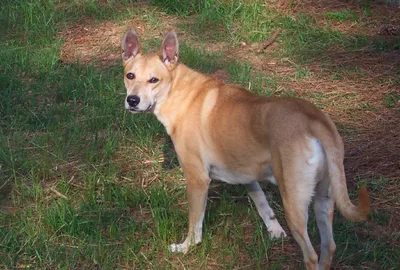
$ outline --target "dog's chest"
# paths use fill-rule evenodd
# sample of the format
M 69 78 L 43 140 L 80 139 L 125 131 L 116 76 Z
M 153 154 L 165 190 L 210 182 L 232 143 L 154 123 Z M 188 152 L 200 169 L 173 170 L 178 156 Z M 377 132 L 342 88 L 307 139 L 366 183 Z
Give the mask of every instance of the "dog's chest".
M 276 181 L 272 172 L 272 168 L 270 164 L 268 164 L 258 169 L 252 169 L 250 168 L 246 170 L 231 170 L 221 167 L 211 165 L 209 171 L 209 175 L 211 179 L 219 180 L 231 184 L 247 184 L 252 183 L 257 181 L 260 182 L 264 182 L 268 181 L 272 183 L 276 184 Z

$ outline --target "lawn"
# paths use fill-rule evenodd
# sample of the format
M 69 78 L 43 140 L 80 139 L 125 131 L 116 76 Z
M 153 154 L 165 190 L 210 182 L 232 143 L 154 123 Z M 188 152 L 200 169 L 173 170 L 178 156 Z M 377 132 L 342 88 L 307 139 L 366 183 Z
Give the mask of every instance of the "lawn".
M 190 67 L 228 82 L 238 84 L 261 95 L 301 97 L 314 103 L 332 117 L 344 139 L 346 152 L 345 165 L 350 197 L 355 200 L 359 185 L 365 182 L 372 198 L 372 212 L 368 221 L 354 224 L 345 220 L 338 212 L 335 216 L 334 231 L 337 248 L 332 265 L 334 269 L 398 269 L 400 258 L 400 83 L 400 35 L 387 35 L 378 29 L 387 24 L 400 26 L 399 1 L 291 1 L 197 0 L 193 1 L 39 0 L 1 0 L 0 9 L 0 269 L 299 269 L 303 269 L 301 251 L 292 236 L 280 241 L 270 241 L 265 226 L 243 187 L 212 182 L 205 220 L 203 242 L 185 255 L 169 253 L 168 244 L 183 241 L 187 230 L 187 203 L 185 197 L 185 181 L 163 127 L 152 115 L 134 115 L 125 111 L 123 105 L 125 94 L 120 44 L 124 32 L 130 27 L 135 27 L 141 37 L 145 51 L 155 51 L 169 28 L 176 29 L 180 43 L 180 60 Z M 264 188 L 282 226 L 288 232 L 277 187 L 265 184 Z M 314 217 L 310 212 L 309 232 L 315 248 L 319 250 L 319 236 Z M 283 30 L 265 51 L 259 48 L 279 27 Z

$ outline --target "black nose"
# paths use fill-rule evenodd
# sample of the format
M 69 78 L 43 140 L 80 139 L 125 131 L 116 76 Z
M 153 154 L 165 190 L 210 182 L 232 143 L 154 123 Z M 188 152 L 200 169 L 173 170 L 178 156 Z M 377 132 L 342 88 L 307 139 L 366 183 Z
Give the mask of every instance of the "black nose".
M 136 95 L 129 95 L 127 98 L 127 103 L 132 107 L 136 107 L 140 102 L 140 97 Z

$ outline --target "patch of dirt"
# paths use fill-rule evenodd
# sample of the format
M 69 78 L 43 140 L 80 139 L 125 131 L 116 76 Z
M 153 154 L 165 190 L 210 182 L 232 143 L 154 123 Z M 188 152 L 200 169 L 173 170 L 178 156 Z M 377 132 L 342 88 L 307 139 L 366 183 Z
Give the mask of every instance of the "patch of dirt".
M 104 63 L 114 62 L 121 57 L 120 53 L 121 51 L 120 44 L 123 33 L 126 27 L 110 22 L 103 22 L 97 25 L 75 25 L 65 30 L 62 34 L 65 41 L 61 49 L 60 56 L 60 61 L 67 63 L 78 61 L 82 63 L 89 63 L 95 60 Z
M 60 55 L 61 62 L 69 63 L 78 61 L 82 63 L 100 62 L 101 65 L 108 65 L 113 64 L 121 59 L 121 41 L 124 34 L 129 28 L 135 28 L 143 42 L 151 38 L 161 39 L 165 33 L 160 33 L 161 30 L 165 31 L 170 28 L 174 28 L 178 22 L 177 18 L 169 16 L 163 13 L 157 13 L 157 18 L 161 21 L 156 26 L 144 18 L 140 16 L 135 17 L 129 20 L 118 23 L 110 21 L 104 21 L 98 24 L 94 24 L 89 22 L 77 24 L 70 27 L 61 32 L 60 35 L 65 41 L 61 48 Z
M 360 135 L 352 136 L 344 136 L 347 150 L 345 163 L 346 165 L 347 175 L 354 179 L 358 176 L 362 179 L 373 179 L 380 175 L 384 176 L 392 181 L 400 181 L 400 112 L 388 109 L 378 114 L 373 112 L 369 121 L 361 121 L 360 126 L 361 130 Z
M 328 0 L 317 1 L 307 0 L 295 0 L 289 5 L 283 5 L 283 8 L 280 8 L 281 12 L 295 15 L 301 13 L 314 16 L 317 20 L 318 25 L 328 26 L 335 30 L 345 33 L 362 33 L 371 36 L 375 36 L 379 31 L 380 26 L 383 24 L 400 24 L 400 7 L 398 3 L 390 3 L 386 4 L 382 1 L 371 1 L 366 5 L 359 1 L 353 0 L 348 1 L 344 0 L 336 0 L 332 1 Z M 336 12 L 344 10 L 348 10 L 355 13 L 358 18 L 367 16 L 367 19 L 360 21 L 353 21 L 349 19 L 342 22 L 338 20 L 327 19 L 323 16 L 328 12 Z M 287 0 L 282 0 L 278 2 L 287 2 Z
M 393 51 L 378 52 L 372 49 L 366 49 L 351 51 L 335 51 L 333 50 L 326 52 L 324 56 L 319 59 L 317 58 L 313 60 L 313 63 L 304 66 L 308 68 L 315 73 L 321 73 L 321 70 L 336 70 L 339 72 L 345 70 L 348 74 L 355 73 L 354 80 L 358 80 L 361 76 L 363 81 L 366 79 L 370 81 L 384 79 L 394 79 L 400 75 L 400 54 Z

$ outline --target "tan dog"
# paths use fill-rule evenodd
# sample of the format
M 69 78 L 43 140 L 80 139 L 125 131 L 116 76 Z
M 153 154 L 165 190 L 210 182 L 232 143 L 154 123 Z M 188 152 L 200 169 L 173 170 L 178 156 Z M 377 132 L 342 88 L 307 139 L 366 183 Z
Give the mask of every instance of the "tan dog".
M 349 220 L 358 221 L 365 220 L 370 208 L 368 193 L 364 187 L 359 190 L 359 207 L 352 204 L 348 196 L 343 164 L 344 150 L 342 140 L 330 118 L 312 104 L 300 99 L 258 96 L 237 86 L 225 84 L 211 77 L 199 73 L 178 62 L 178 40 L 174 31 L 168 32 L 158 52 L 154 54 L 143 54 L 137 33 L 131 29 L 125 35 L 122 42 L 125 83 L 127 94 L 125 108 L 132 112 L 153 112 L 171 137 L 187 182 L 187 197 L 189 205 L 189 230 L 186 240 L 180 244 L 172 244 L 170 247 L 173 252 L 187 252 L 190 246 L 202 242 L 202 226 L 206 205 L 208 188 L 211 179 L 217 179 L 232 184 L 244 184 L 272 238 L 286 236 L 258 183 L 268 181 L 278 185 L 282 198 L 287 222 L 293 236 L 301 247 L 307 269 L 329 269 L 336 246 L 333 239 L 332 226 L 334 201 L 341 212 Z M 308 210 L 310 202 L 314 198 L 314 209 L 321 238 L 321 251 L 320 262 L 312 246 L 307 232 Z

